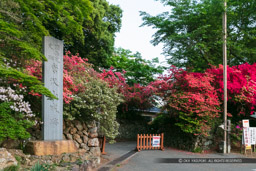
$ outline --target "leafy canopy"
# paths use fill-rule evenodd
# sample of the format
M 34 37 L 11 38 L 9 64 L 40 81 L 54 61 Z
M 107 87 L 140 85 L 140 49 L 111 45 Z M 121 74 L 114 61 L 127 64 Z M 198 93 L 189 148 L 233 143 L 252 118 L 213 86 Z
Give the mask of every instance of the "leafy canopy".
M 34 81 L 35 79 L 26 75 L 22 74 L 25 61 L 29 59 L 46 60 L 42 53 L 42 36 L 52 36 L 64 41 L 65 49 L 77 53 L 77 52 L 81 54 L 83 58 L 89 58 L 94 63 L 96 67 L 101 66 L 105 66 L 106 60 L 113 52 L 114 38 L 114 33 L 120 30 L 122 12 L 120 8 L 113 5 L 109 5 L 106 0 L 98 0 L 94 1 L 86 0 L 82 0 L 78 1 L 74 0 L 67 1 L 53 0 L 44 0 L 40 1 L 34 0 L 1 0 L 0 5 L 0 69 L 5 72 L 0 72 L 1 78 L 7 79 L 20 77 L 19 82 L 25 84 L 33 84 L 35 87 L 30 87 L 34 92 L 41 93 L 51 97 L 54 97 L 39 81 Z M 30 83 L 26 83 L 29 79 Z
M 169 56 L 168 61 L 169 63 L 178 67 L 185 67 L 194 71 L 203 71 L 210 66 L 207 64 L 217 65 L 222 63 L 222 24 L 223 0 L 178 0 L 160 0 L 165 5 L 171 7 L 171 11 L 162 13 L 161 15 L 153 16 L 145 12 L 141 12 L 144 21 L 143 26 L 151 26 L 157 30 L 152 41 L 155 46 L 160 43 L 164 43 L 164 47 L 163 49 L 166 56 Z M 256 2 L 249 0 L 229 0 L 227 6 L 228 24 L 228 65 L 232 66 L 247 62 L 251 64 L 256 61 L 256 52 L 255 48 L 256 42 L 255 35 L 256 37 L 256 10 L 255 12 Z
M 116 49 L 112 57 L 107 60 L 108 64 L 108 65 L 113 66 L 115 71 L 121 72 L 125 72 L 125 77 L 127 82 L 130 86 L 136 84 L 146 85 L 151 82 L 154 81 L 154 75 L 160 74 L 162 73 L 164 68 L 160 66 L 155 66 L 159 63 L 158 58 L 155 58 L 151 60 L 153 61 L 143 59 L 140 53 L 138 52 L 134 54 L 129 50 L 121 49 L 123 48 L 120 48 Z

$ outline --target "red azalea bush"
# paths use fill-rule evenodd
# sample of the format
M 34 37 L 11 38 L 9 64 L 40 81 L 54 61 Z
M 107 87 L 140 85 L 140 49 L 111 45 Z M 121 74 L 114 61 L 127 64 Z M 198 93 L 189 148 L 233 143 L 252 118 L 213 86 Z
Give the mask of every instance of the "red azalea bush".
M 101 72 L 96 72 L 92 67 L 92 65 L 87 62 L 87 59 L 83 59 L 77 55 L 73 55 L 68 52 L 64 55 L 63 78 L 63 85 L 64 115 L 69 119 L 75 119 L 95 120 L 101 124 L 100 131 L 110 139 L 114 139 L 118 134 L 118 129 L 119 125 L 116 120 L 117 107 L 122 101 L 126 106 L 131 105 L 131 102 L 138 103 L 137 107 L 147 102 L 150 95 L 150 88 L 144 87 L 137 85 L 130 87 L 123 76 L 124 73 L 114 72 L 112 66 L 109 71 L 104 70 Z M 36 76 L 38 79 L 42 79 L 42 63 L 37 61 L 30 61 L 26 68 L 29 74 Z M 38 95 L 32 93 L 33 97 Z M 123 99 L 124 96 L 125 102 Z
M 219 118 L 222 107 L 222 102 L 224 97 L 223 92 L 223 68 L 221 64 L 219 67 L 213 67 L 207 70 L 203 73 L 188 72 L 173 66 L 170 70 L 169 75 L 164 75 L 154 82 L 150 84 L 157 89 L 156 94 L 164 99 L 167 105 L 165 106 L 172 115 L 176 117 L 177 122 L 176 125 L 180 127 L 184 132 L 207 136 L 215 118 Z M 236 66 L 228 67 L 227 87 L 228 91 L 228 116 L 230 117 L 235 116 L 234 121 L 236 122 L 242 118 L 235 119 L 242 116 L 247 117 L 255 112 L 256 100 L 256 63 L 252 65 L 246 63 Z
M 79 91 L 85 90 L 84 89 L 84 88 L 80 86 L 79 81 L 79 79 L 83 80 L 87 73 L 88 74 L 91 70 L 93 73 L 92 65 L 88 63 L 87 64 L 88 59 L 83 59 L 77 55 L 73 55 L 72 56 L 70 52 L 67 52 L 63 57 L 64 62 L 63 71 L 63 99 L 66 104 L 70 103 L 72 99 L 72 95 Z M 32 60 L 26 65 L 26 69 L 29 74 L 34 76 L 38 78 L 40 80 L 42 80 L 42 61 Z M 42 95 L 31 93 L 33 95 L 40 96 Z M 76 82 L 78 82 L 79 83 L 75 83 L 75 79 L 76 77 Z
M 151 107 L 154 100 L 155 99 L 151 98 L 154 93 L 156 89 L 150 85 L 146 86 L 142 86 L 139 84 L 134 84 L 133 86 L 129 86 L 126 81 L 126 80 L 123 75 L 124 73 L 125 75 L 125 71 L 123 71 L 123 73 L 113 71 L 114 69 L 112 66 L 108 71 L 104 70 L 103 71 L 103 72 L 99 74 L 99 77 L 108 83 L 110 87 L 116 87 L 118 88 L 118 92 L 124 95 L 125 101 L 123 104 L 124 108 L 125 107 L 126 112 L 128 109 L 128 107 L 132 106 L 133 108 L 142 109 L 148 108 Z
M 220 102 L 218 99 L 216 91 L 212 85 L 213 79 L 213 75 L 206 73 L 203 74 L 199 73 L 190 73 L 183 70 L 172 67 L 170 71 L 170 75 L 163 76 L 161 79 L 152 83 L 152 86 L 158 88 L 158 95 L 162 96 L 167 105 L 167 107 L 171 113 L 176 119 L 176 125 L 180 127 L 182 131 L 196 135 L 202 135 L 206 136 L 208 135 L 215 118 L 219 118 L 219 108 Z
M 228 109 L 230 114 L 237 116 L 241 115 L 243 116 L 247 116 L 247 117 L 255 112 L 256 100 L 256 63 L 255 63 L 251 65 L 247 63 L 236 66 L 230 67 L 227 68 L 227 80 L 228 102 Z M 221 64 L 218 68 L 214 67 L 213 67 L 205 72 L 210 73 L 214 75 L 214 86 L 218 93 L 219 100 L 223 100 L 224 95 L 223 94 L 223 67 Z
M 124 77 L 125 71 L 123 73 L 117 72 L 113 72 L 114 68 L 112 66 L 108 71 L 104 70 L 101 72 L 97 72 L 92 68 L 92 64 L 88 63 L 88 60 L 82 58 L 78 55 L 72 55 L 69 51 L 64 55 L 63 80 L 63 98 L 65 103 L 67 104 L 71 102 L 73 98 L 72 96 L 80 92 L 85 91 L 86 87 L 83 86 L 82 82 L 88 78 L 85 77 L 90 76 L 96 77 L 103 80 L 108 83 L 110 88 L 114 88 L 114 87 L 118 89 L 118 93 L 121 93 L 125 98 L 125 105 L 127 109 L 129 105 L 133 105 L 139 108 L 147 107 L 145 106 L 150 106 L 151 102 L 149 99 L 154 91 L 152 86 L 146 86 L 146 87 L 136 84 L 133 86 L 129 86 L 126 82 Z M 42 62 L 33 60 L 29 62 L 29 63 L 26 67 L 27 72 L 31 75 L 36 76 L 40 80 L 42 80 Z M 30 93 L 34 95 L 41 96 L 38 94 L 36 94 Z

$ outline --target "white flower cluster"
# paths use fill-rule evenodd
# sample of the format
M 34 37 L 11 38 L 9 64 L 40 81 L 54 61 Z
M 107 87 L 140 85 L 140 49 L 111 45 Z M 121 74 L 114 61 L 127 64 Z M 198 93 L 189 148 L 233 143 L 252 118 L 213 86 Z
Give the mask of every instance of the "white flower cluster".
M 8 59 L 4 58 L 3 61 L 5 65 L 7 68 L 11 67 L 11 65 L 14 67 L 16 67 L 18 63 L 17 62 L 16 60 L 11 60 L 13 59 L 6 60 Z
M 32 112 L 30 108 L 30 104 L 27 102 L 23 101 L 24 96 L 16 94 L 14 90 L 9 87 L 8 88 L 2 87 L 0 87 L 0 101 L 5 102 L 14 102 L 12 103 L 14 104 L 9 107 L 14 111 L 18 112 L 23 113 L 25 117 L 30 118 L 35 116 Z

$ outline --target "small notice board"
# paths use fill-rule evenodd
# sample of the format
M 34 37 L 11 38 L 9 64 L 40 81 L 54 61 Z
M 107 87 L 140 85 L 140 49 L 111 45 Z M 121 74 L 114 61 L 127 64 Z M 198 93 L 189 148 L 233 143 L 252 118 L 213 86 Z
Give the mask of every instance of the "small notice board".
M 256 141 L 256 127 L 250 127 L 249 124 L 249 120 L 243 120 L 243 129 L 242 144 L 244 144 L 245 150 L 245 154 L 246 152 L 246 150 L 251 150 L 252 153 L 252 145 L 254 145 L 254 149 L 255 149 Z
M 152 146 L 155 147 L 160 147 L 160 136 L 153 136 L 152 142 Z

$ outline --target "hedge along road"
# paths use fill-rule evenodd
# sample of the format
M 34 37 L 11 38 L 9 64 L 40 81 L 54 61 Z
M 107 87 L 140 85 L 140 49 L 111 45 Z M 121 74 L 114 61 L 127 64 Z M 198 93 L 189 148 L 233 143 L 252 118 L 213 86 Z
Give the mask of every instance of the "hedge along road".
M 168 171 L 172 170 L 177 171 L 183 171 L 187 170 L 192 171 L 231 171 L 256 171 L 256 157 L 253 163 L 214 163 L 210 164 L 204 162 L 211 158 L 215 158 L 215 162 L 223 162 L 225 158 L 230 160 L 229 161 L 237 162 L 242 161 L 238 159 L 245 160 L 245 156 L 238 154 L 228 154 L 224 155 L 220 153 L 214 154 L 201 154 L 182 151 L 171 149 L 165 149 L 165 151 L 155 150 L 146 150 L 139 152 L 135 155 L 129 160 L 120 166 L 118 165 L 115 170 L 122 171 Z M 178 161 L 178 159 L 183 163 L 159 163 L 159 158 L 177 158 L 176 160 Z M 191 163 L 194 161 L 202 162 L 204 163 Z M 186 158 L 190 158 L 190 161 L 184 159 Z M 234 157 L 237 160 L 233 160 Z M 186 164 L 185 162 L 190 162 Z

